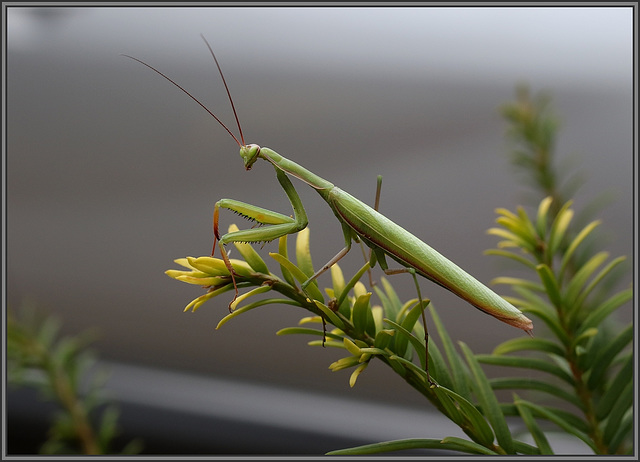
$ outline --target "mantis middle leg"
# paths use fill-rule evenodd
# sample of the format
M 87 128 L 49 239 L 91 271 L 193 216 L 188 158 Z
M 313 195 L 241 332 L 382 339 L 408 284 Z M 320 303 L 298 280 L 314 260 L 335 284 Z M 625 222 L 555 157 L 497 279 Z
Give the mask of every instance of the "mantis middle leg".
M 329 269 L 348 253 L 351 247 L 352 240 L 359 240 L 358 236 L 354 233 L 352 229 L 344 223 L 342 223 L 343 233 L 345 240 L 345 247 L 328 262 L 308 279 L 302 285 L 303 290 L 314 280 Z M 377 212 L 379 205 L 382 180 L 382 175 L 377 175 L 377 183 L 374 208 Z M 368 259 L 370 263 L 370 268 L 372 268 L 375 263 L 372 259 L 372 254 L 370 251 Z M 373 288 L 374 284 L 373 279 L 370 270 L 368 270 L 370 284 Z M 360 241 L 360 242 L 362 246 L 362 241 Z

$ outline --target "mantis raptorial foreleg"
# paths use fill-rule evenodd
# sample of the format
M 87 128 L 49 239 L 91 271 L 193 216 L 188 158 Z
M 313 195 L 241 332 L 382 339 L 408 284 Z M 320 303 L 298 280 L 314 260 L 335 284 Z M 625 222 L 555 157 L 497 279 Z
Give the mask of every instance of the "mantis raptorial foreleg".
M 231 306 L 238 296 L 237 286 L 235 280 L 235 274 L 224 247 L 227 243 L 238 242 L 268 242 L 279 238 L 285 235 L 297 233 L 306 227 L 308 223 L 306 212 L 298 195 L 293 185 L 287 176 L 282 170 L 275 168 L 278 180 L 285 191 L 293 208 L 294 218 L 285 215 L 246 203 L 230 199 L 223 199 L 217 202 L 214 207 L 213 225 L 214 233 L 214 242 L 212 252 L 213 257 L 217 239 L 222 257 L 231 275 L 235 291 L 235 295 L 229 306 L 231 311 Z M 220 236 L 219 231 L 219 212 L 220 208 L 228 209 L 248 219 L 268 226 L 262 228 L 241 230 L 228 233 Z

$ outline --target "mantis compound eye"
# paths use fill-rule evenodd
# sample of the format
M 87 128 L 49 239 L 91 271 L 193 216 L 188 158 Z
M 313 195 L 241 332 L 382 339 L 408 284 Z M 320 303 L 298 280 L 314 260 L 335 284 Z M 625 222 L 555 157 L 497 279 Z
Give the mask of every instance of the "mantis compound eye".
M 246 170 L 250 170 L 258 158 L 260 153 L 260 146 L 254 144 L 250 144 L 241 147 L 240 151 L 240 155 L 243 159 Z

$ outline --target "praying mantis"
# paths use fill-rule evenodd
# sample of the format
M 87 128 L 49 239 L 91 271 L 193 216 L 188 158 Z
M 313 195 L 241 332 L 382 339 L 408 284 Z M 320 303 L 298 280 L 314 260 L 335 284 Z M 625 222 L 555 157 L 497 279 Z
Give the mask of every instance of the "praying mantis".
M 202 36 L 212 56 L 226 90 L 237 125 L 239 138 L 207 107 L 176 82 L 155 68 L 137 58 L 125 55 L 149 68 L 177 87 L 209 113 L 229 134 L 238 145 L 245 169 L 250 170 L 259 159 L 273 165 L 278 180 L 293 207 L 293 217 L 232 199 L 220 199 L 214 206 L 213 221 L 214 239 L 212 256 L 215 252 L 217 241 L 220 252 L 233 280 L 235 291 L 234 302 L 238 295 L 233 269 L 225 248 L 226 244 L 237 242 L 259 243 L 274 240 L 286 235 L 298 233 L 307 226 L 308 220 L 303 204 L 289 176 L 296 178 L 314 189 L 330 207 L 341 225 L 345 246 L 328 262 L 300 286 L 302 291 L 319 276 L 329 269 L 348 253 L 353 242 L 361 241 L 371 249 L 369 265 L 372 269 L 377 263 L 385 274 L 409 273 L 413 277 L 422 311 L 422 319 L 425 335 L 426 358 L 428 358 L 428 334 L 423 302 L 416 274 L 421 276 L 447 289 L 476 308 L 512 326 L 531 334 L 533 327 L 533 322 L 514 306 L 421 240 L 373 208 L 309 170 L 269 148 L 246 143 L 232 97 L 216 56 L 206 38 Z M 219 227 L 219 209 L 227 209 L 265 226 L 235 231 L 220 236 Z M 401 265 L 400 269 L 389 268 L 385 257 L 390 258 Z M 428 361 L 424 361 L 430 384 L 434 385 L 428 373 Z

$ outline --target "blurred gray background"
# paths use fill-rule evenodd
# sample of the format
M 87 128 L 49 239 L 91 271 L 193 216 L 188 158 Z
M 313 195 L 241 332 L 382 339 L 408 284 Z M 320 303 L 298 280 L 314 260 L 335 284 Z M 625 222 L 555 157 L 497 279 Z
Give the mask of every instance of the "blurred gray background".
M 615 201 L 601 213 L 611 255 L 631 255 L 633 214 L 632 79 L 632 8 L 374 8 L 248 7 L 164 8 L 72 7 L 22 8 L 7 8 L 7 302 L 17 308 L 26 298 L 61 317 L 67 334 L 95 327 L 102 334 L 96 348 L 104 360 L 220 379 L 247 381 L 260 387 L 285 385 L 295 390 L 430 410 L 422 397 L 380 363 L 371 365 L 353 390 L 348 387 L 349 372 L 330 373 L 328 365 L 343 355 L 342 351 L 307 347 L 303 336 L 275 337 L 277 329 L 295 325 L 306 312 L 282 306 L 270 306 L 239 317 L 216 332 L 216 324 L 227 312 L 228 297 L 221 296 L 194 313 L 183 313 L 184 306 L 202 291 L 168 278 L 163 271 L 177 267 L 172 259 L 210 253 L 213 203 L 222 197 L 233 198 L 289 214 L 291 208 L 270 167 L 260 162 L 249 173 L 243 169 L 236 144 L 213 119 L 171 84 L 120 53 L 130 54 L 152 64 L 189 90 L 236 131 L 226 95 L 200 32 L 210 41 L 224 70 L 248 142 L 270 147 L 367 202 L 373 203 L 376 174 L 384 175 L 381 211 L 486 283 L 503 272 L 498 259 L 481 255 L 497 241 L 484 233 L 494 222 L 496 207 L 516 208 L 528 190 L 509 163 L 499 106 L 513 99 L 516 83 L 528 83 L 533 92 L 549 91 L 562 126 L 558 149 L 560 159 L 573 159 L 588 179 L 576 198 L 577 209 L 605 191 L 614 194 Z M 483 314 L 424 279 L 422 289 L 439 310 L 454 340 L 463 340 L 477 352 L 488 352 L 503 340 L 524 334 Z M 314 191 L 295 182 L 309 215 L 312 250 L 316 267 L 328 261 L 344 244 L 338 221 Z M 391 281 L 404 299 L 415 297 L 411 277 L 399 275 Z M 347 275 L 363 263 L 358 248 L 340 263 Z M 230 213 L 223 215 L 223 224 L 246 224 Z M 261 251 L 265 255 L 277 246 L 274 242 Z

